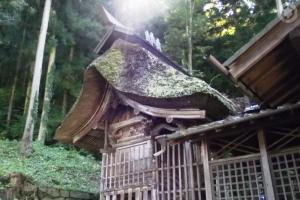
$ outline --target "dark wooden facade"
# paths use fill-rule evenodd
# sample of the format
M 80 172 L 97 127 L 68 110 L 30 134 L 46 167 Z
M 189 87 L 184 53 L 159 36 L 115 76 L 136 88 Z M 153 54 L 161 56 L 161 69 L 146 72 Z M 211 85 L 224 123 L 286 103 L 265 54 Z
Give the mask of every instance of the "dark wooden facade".
M 250 43 L 224 64 L 220 64 L 216 59 L 211 59 L 216 66 L 232 80 L 239 84 L 245 93 L 256 99 L 261 105 L 262 109 L 243 113 L 236 111 L 230 100 L 201 81 L 189 76 L 185 71 L 141 38 L 115 20 L 107 11 L 103 9 L 104 17 L 111 27 L 101 43 L 95 49 L 101 56 L 86 69 L 84 85 L 80 97 L 56 133 L 57 140 L 102 153 L 101 190 L 100 199 L 112 200 L 139 199 L 175 200 L 179 199 L 204 200 L 225 200 L 256 199 L 299 200 L 300 194 L 300 105 L 297 93 L 300 79 L 294 78 L 289 82 L 282 82 L 287 75 L 298 77 L 297 53 L 294 42 L 289 41 L 296 32 L 300 19 L 291 24 L 276 21 Z M 266 89 L 277 88 L 275 94 L 263 93 Z M 172 82 L 171 88 L 165 83 Z M 179 91 L 172 92 L 172 87 Z

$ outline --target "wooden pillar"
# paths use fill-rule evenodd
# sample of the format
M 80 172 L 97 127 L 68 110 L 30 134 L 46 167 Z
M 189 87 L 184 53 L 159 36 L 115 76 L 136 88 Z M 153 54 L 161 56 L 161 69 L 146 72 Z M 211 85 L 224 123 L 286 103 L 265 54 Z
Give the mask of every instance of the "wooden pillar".
M 203 137 L 201 143 L 201 155 L 203 164 L 204 174 L 205 186 L 206 200 L 212 200 L 212 188 L 210 172 L 209 161 L 209 156 L 207 140 L 205 137 Z
M 194 178 L 193 167 L 192 150 L 192 145 L 190 141 L 187 142 L 186 141 L 184 145 L 186 157 L 188 169 L 188 177 L 185 177 L 189 180 L 188 185 L 189 191 L 189 195 L 188 195 L 190 200 L 195 200 L 195 193 Z
M 268 153 L 267 151 L 265 137 L 264 132 L 261 128 L 258 132 L 258 138 L 260 151 L 262 166 L 262 170 L 264 178 L 265 189 L 267 200 L 271 200 L 275 199 L 274 190 L 272 182 L 271 172 L 270 169 Z

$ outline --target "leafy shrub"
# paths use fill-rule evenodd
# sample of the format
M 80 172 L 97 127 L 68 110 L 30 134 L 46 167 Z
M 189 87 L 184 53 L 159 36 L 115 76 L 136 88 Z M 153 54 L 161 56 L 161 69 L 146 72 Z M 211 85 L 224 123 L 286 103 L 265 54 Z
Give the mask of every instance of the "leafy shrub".
M 19 142 L 13 141 L 0 141 L 0 176 L 8 176 L 8 175 L 16 172 L 21 173 L 30 178 L 39 186 L 43 186 L 59 188 L 69 190 L 76 190 L 95 193 L 99 192 L 100 178 L 100 164 L 91 156 L 82 156 L 75 150 L 66 150 L 62 147 L 48 147 L 35 142 L 33 145 L 34 153 L 28 158 L 23 158 L 19 153 Z

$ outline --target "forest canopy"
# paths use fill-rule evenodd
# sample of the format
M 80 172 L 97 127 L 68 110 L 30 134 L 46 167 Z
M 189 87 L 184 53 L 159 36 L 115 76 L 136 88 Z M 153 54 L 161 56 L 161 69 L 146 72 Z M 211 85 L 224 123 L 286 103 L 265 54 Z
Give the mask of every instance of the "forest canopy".
M 104 35 L 107 29 L 100 14 L 101 6 L 103 6 L 116 16 L 123 24 L 133 27 L 138 35 L 143 37 L 146 30 L 154 33 L 155 37 L 159 38 L 162 44 L 162 51 L 189 71 L 189 73 L 204 80 L 212 87 L 217 89 L 231 98 L 241 95 L 236 87 L 221 75 L 208 63 L 207 58 L 211 54 L 223 62 L 243 45 L 276 16 L 276 9 L 275 0 L 170 0 L 146 1 L 128 0 L 127 4 L 120 0 L 109 1 L 101 0 L 91 0 L 87 1 L 79 0 L 53 0 L 50 13 L 50 18 L 45 49 L 40 90 L 38 98 L 39 103 L 36 112 L 35 126 L 33 139 L 37 138 L 41 116 L 43 108 L 43 101 L 45 93 L 51 93 L 47 109 L 49 113 L 46 125 L 46 144 L 57 143 L 53 139 L 54 132 L 78 96 L 82 85 L 84 69 L 96 56 L 93 50 Z M 45 0 L 1 0 L 0 6 L 0 139 L 20 140 L 23 133 L 32 81 L 33 68 Z M 50 60 L 54 62 L 50 77 L 47 72 L 47 68 L 50 64 Z M 49 81 L 52 88 L 47 89 Z

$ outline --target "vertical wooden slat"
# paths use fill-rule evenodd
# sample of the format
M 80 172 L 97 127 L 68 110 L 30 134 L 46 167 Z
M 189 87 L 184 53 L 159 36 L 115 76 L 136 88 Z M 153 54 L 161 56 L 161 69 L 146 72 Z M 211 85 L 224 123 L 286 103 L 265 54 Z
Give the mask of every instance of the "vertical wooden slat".
M 120 172 L 122 175 L 122 180 L 120 180 L 120 186 L 122 181 L 122 188 L 124 188 L 125 184 L 125 151 L 122 151 L 121 154 L 121 161 Z
M 132 175 L 131 184 L 133 184 L 135 183 L 135 181 L 136 165 L 135 167 L 136 163 L 135 165 L 136 160 L 136 156 L 137 152 L 134 150 L 137 148 L 129 148 L 131 149 L 130 154 L 131 154 L 130 159 L 131 160 L 132 160 L 131 166 L 132 168 L 131 177 Z
M 173 171 L 173 175 L 172 179 L 173 185 L 173 199 L 176 199 L 176 160 L 175 155 L 176 145 L 173 145 L 172 148 L 172 155 Z
M 156 189 L 152 189 L 151 192 L 151 200 L 156 200 L 160 198 L 157 198 L 157 194 L 158 196 L 157 191 Z
M 167 172 L 167 199 L 170 200 L 171 200 L 171 196 L 169 195 L 171 195 L 170 186 L 170 144 L 167 144 L 167 164 L 166 168 Z
M 133 193 L 132 189 L 128 189 L 128 200 L 132 200 L 132 191 Z
M 251 197 L 253 197 L 253 190 L 251 180 L 251 172 L 250 165 L 250 161 L 248 161 L 247 164 L 248 175 L 249 179 L 248 177 L 249 181 L 250 191 Z
M 144 190 L 143 193 L 143 200 L 148 200 L 148 190 Z
M 299 186 L 300 189 L 300 174 L 298 173 L 296 161 L 294 160 L 296 160 L 295 155 L 296 157 L 295 153 L 293 153 L 291 154 L 292 158 L 293 164 L 295 171 L 294 169 L 296 178 L 297 181 L 297 185 Z
M 127 161 L 128 167 L 128 173 L 127 171 L 128 177 L 128 185 L 130 185 L 131 173 L 131 150 L 129 147 L 128 152 L 128 157 Z
M 288 178 L 289 182 L 289 185 L 292 198 L 293 197 L 295 197 L 294 192 L 294 187 L 292 181 L 292 177 L 291 179 L 290 173 L 287 173 Z M 286 170 L 290 171 L 289 166 L 287 160 L 287 155 L 284 155 L 284 161 L 286 166 Z
M 109 169 L 109 155 L 107 152 L 106 157 L 106 167 L 105 165 L 106 169 L 106 174 L 105 177 L 106 175 L 105 182 L 105 190 L 109 185 L 109 175 L 108 177 Z
M 164 152 L 161 156 L 161 186 L 162 200 L 166 199 L 165 198 L 165 193 L 164 180 L 165 182 L 164 177 Z M 161 149 L 166 147 L 161 146 Z
M 201 143 L 201 150 L 203 162 L 204 174 L 205 185 L 206 195 L 206 200 L 211 200 L 213 199 L 212 194 L 212 187 L 210 172 L 209 161 L 209 157 L 208 148 L 207 139 L 204 137 L 203 136 Z
M 125 196 L 124 191 L 121 191 L 120 194 L 120 200 L 125 200 Z
M 221 198 L 221 194 L 220 183 L 220 179 L 224 177 L 220 177 L 220 173 L 219 166 L 215 166 L 216 168 L 217 173 L 216 182 L 216 186 L 215 186 L 218 191 L 218 197 Z M 223 183 L 224 185 L 224 182 Z
M 228 183 L 226 182 L 225 169 L 225 165 L 227 164 L 223 164 L 221 165 L 222 167 L 222 175 L 223 183 L 225 194 L 225 199 L 229 199 L 228 195 L 227 186 Z
M 241 199 L 240 194 L 240 189 L 239 185 L 238 176 L 237 172 L 236 163 L 234 163 L 234 169 L 236 177 L 236 183 L 237 193 L 238 199 Z M 257 178 L 256 179 L 257 181 Z
M 189 192 L 189 199 L 195 200 L 195 193 L 194 188 L 195 190 L 194 181 L 193 165 L 192 152 L 191 142 L 189 141 L 190 142 L 186 142 L 185 145 L 186 158 L 188 166 L 188 172 L 189 172 L 187 177 L 189 180 L 189 184 L 188 188 L 192 191 Z
M 117 200 L 117 195 L 114 193 L 112 196 L 112 200 Z
M 153 194 L 152 192 L 152 198 L 153 200 L 155 196 L 156 199 L 160 199 L 159 196 L 160 189 L 159 186 L 160 186 L 159 183 L 159 175 L 158 177 L 159 170 L 158 161 L 159 157 L 157 157 L 154 159 L 155 165 L 155 181 L 154 181 L 156 188 L 157 192 L 155 195 L 155 193 Z M 158 145 L 156 141 L 154 143 L 154 151 L 156 152 L 158 151 L 158 147 L 157 147 Z
M 139 158 L 137 162 L 138 170 L 138 184 L 143 184 L 143 177 L 142 175 L 144 170 L 144 166 L 145 154 L 142 152 L 144 152 L 143 150 L 145 147 L 145 145 L 141 145 L 139 148 L 139 154 L 138 158 Z
M 182 200 L 183 195 L 182 192 L 182 172 L 181 174 L 182 164 L 181 153 L 180 142 L 178 145 L 178 158 L 179 166 L 178 164 L 179 170 L 179 196 L 180 200 Z
M 105 176 L 104 178 L 105 171 L 106 157 L 106 153 L 104 153 L 102 157 L 101 171 L 101 175 L 100 188 L 100 200 L 103 200 L 104 198 L 103 194 L 105 182 Z
M 246 185 L 246 182 L 244 178 L 246 176 L 244 174 L 243 163 L 247 161 L 241 161 L 240 163 L 241 169 L 242 181 L 244 196 L 248 195 L 247 194 L 246 187 L 247 189 Z
M 114 173 L 113 171 L 114 175 L 114 188 L 115 188 L 119 187 L 117 185 L 117 177 L 118 179 L 117 172 L 117 164 L 118 160 L 117 159 L 118 153 L 116 152 L 114 156 Z
M 257 170 L 256 160 L 254 160 L 254 165 L 255 179 L 256 186 L 258 197 L 260 194 L 260 186 L 258 180 L 258 176 L 259 178 Z
M 143 154 L 142 166 L 143 164 L 142 173 L 142 184 L 146 185 L 144 184 L 146 184 L 145 181 L 145 171 L 146 171 L 148 167 L 147 168 L 148 158 L 149 154 L 147 152 L 148 144 L 146 145 L 144 145 L 142 151 L 143 149 L 142 153 L 143 151 L 142 156 Z
M 113 171 L 113 157 L 112 153 L 108 154 L 110 155 L 110 159 L 109 170 L 110 171 L 109 178 L 110 182 L 109 180 L 109 187 L 112 188 L 112 184 L 113 180 L 112 181 Z
M 283 175 L 283 171 L 285 171 L 285 166 L 283 170 L 280 163 L 280 160 L 278 165 L 279 169 L 279 173 L 282 186 L 281 189 L 282 187 L 282 191 L 284 195 L 284 199 L 287 200 L 290 200 L 288 199 L 287 199 L 286 192 L 287 194 L 286 188 L 283 184 L 283 179 L 284 179 Z
M 141 192 L 140 188 L 136 188 L 135 191 L 135 200 L 142 200 L 141 197 Z
M 194 151 L 196 166 L 197 179 L 198 193 L 198 199 L 201 200 L 201 185 L 200 174 L 201 172 L 200 165 L 199 161 L 200 163 L 199 154 L 202 152 L 198 150 L 200 149 L 199 148 L 198 144 L 196 145 L 195 146 L 195 153 Z
M 266 144 L 264 133 L 264 132 L 262 129 L 258 131 L 258 136 L 260 152 L 261 156 L 262 166 L 265 183 L 266 192 L 267 196 L 267 199 L 275 199 L 274 191 L 272 183 L 272 179 L 270 170 L 268 154 Z
M 183 153 L 184 169 L 184 177 L 185 193 L 185 198 L 188 199 L 189 199 L 189 195 L 187 194 L 189 194 L 188 179 L 188 173 L 187 162 L 186 147 L 186 141 L 183 146 Z

